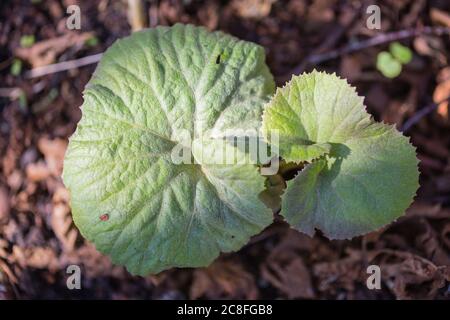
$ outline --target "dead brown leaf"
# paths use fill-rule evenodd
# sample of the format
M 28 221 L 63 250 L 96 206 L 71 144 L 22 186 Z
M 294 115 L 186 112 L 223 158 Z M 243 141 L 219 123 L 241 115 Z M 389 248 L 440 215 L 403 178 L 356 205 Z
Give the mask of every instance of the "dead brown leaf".
M 266 17 L 270 13 L 273 1 L 275 0 L 235 0 L 231 2 L 231 6 L 241 18 L 260 19 Z
M 438 266 L 442 265 L 442 266 L 446 265 L 450 266 L 450 256 L 443 246 L 441 246 L 440 235 L 437 231 L 435 231 L 427 220 L 422 218 L 418 221 L 422 227 L 423 231 L 415 236 L 415 247 L 424 252 L 426 257 L 431 261 Z
M 365 274 L 363 254 L 361 251 L 351 250 L 347 250 L 348 255 L 342 259 L 338 259 L 327 262 L 318 263 L 313 266 L 313 273 L 317 280 L 317 289 L 322 292 L 336 294 L 340 290 L 344 289 L 351 292 L 355 290 L 356 283 L 364 283 L 366 274 Z
M 51 248 L 45 247 L 35 247 L 23 248 L 16 245 L 13 248 L 13 259 L 23 268 L 31 267 L 32 268 L 43 269 L 47 269 L 55 273 L 58 269 L 58 260 L 55 252 Z
M 414 39 L 413 44 L 416 51 L 420 54 L 425 56 L 429 56 L 435 59 L 440 65 L 444 66 L 448 63 L 446 55 L 442 52 L 445 52 L 445 48 L 444 44 L 441 39 L 437 37 L 427 36 L 419 36 Z
M 69 201 L 69 194 L 67 190 L 61 184 L 56 190 L 53 196 L 53 206 L 51 220 L 51 225 L 54 232 L 58 239 L 61 243 L 65 251 L 71 251 L 75 248 L 75 244 L 77 240 L 78 236 L 78 232 L 73 223 L 72 218 L 70 214 Z
M 301 251 L 308 251 L 312 249 L 313 243 L 312 239 L 303 236 L 292 230 L 289 230 L 278 245 L 272 249 L 266 260 L 261 266 L 261 274 L 263 278 L 280 291 L 290 299 L 299 298 L 313 299 L 315 295 L 312 284 L 310 273 L 304 262 Z
M 94 245 L 90 243 L 86 242 L 85 244 L 76 250 L 70 251 L 63 251 L 61 255 L 59 261 L 61 266 L 66 266 L 72 264 L 76 264 L 82 266 L 83 274 L 87 277 L 92 278 L 104 276 L 104 275 L 113 271 L 113 266 L 108 256 L 102 254 L 96 250 Z M 117 267 L 121 270 L 124 268 Z
M 445 67 L 447 68 L 442 69 L 439 74 L 437 78 L 442 80 L 437 84 L 433 94 L 433 99 L 434 103 L 439 103 L 438 107 L 437 112 L 440 115 L 445 119 L 449 119 L 449 102 L 447 101 L 441 102 L 450 97 L 450 78 L 448 75 L 450 72 L 450 67 Z M 445 74 L 447 77 L 444 77 Z
M 235 299 L 258 299 L 258 290 L 255 283 L 254 277 L 244 269 L 244 268 L 239 262 L 233 261 L 219 261 L 221 260 L 215 262 L 207 268 L 198 269 L 194 271 L 192 283 L 189 294 L 191 299 L 197 299 L 201 297 L 212 299 L 226 298 Z
M 444 227 L 442 228 L 441 233 L 441 239 L 446 246 L 449 251 L 450 249 L 450 223 L 446 223 Z
M 333 9 L 333 4 L 337 2 L 334 0 L 314 0 L 310 6 L 308 8 L 308 18 L 314 21 L 315 22 L 319 22 L 324 23 L 329 22 L 333 20 L 335 16 L 335 13 Z
M 433 299 L 436 295 L 439 289 L 443 288 L 449 279 L 450 273 L 449 266 L 442 266 L 438 267 L 430 261 L 421 257 L 408 252 L 388 249 L 384 249 L 370 253 L 370 261 L 379 265 L 381 270 L 382 279 L 398 299 Z
M 9 193 L 6 187 L 0 185 L 0 225 L 5 223 L 9 220 L 10 210 L 10 204 Z
M 301 257 L 297 255 L 292 254 L 292 252 L 287 252 L 284 257 L 276 256 L 272 256 L 262 267 L 261 273 L 263 278 L 277 288 L 290 299 L 299 298 L 313 299 L 315 297 L 310 274 Z
M 50 176 L 50 171 L 45 162 L 43 161 L 39 161 L 35 163 L 29 163 L 26 167 L 26 171 L 27 179 L 28 179 L 33 182 L 37 182 L 45 180 Z
M 408 217 L 418 216 L 438 219 L 445 218 L 450 218 L 450 209 L 446 208 L 442 208 L 441 204 L 436 204 L 434 205 L 418 201 L 417 201 L 407 210 L 406 215 Z
M 446 12 L 445 12 L 434 7 L 430 9 L 430 17 L 433 22 L 437 24 L 440 24 L 445 26 L 450 27 L 450 15 Z
M 65 153 L 67 146 L 67 141 L 63 139 L 57 138 L 52 140 L 45 137 L 41 137 L 38 142 L 38 148 L 43 154 L 45 158 L 46 163 L 51 174 L 57 177 L 61 176 L 63 166 L 63 162 Z
M 199 20 L 203 23 L 201 24 L 208 28 L 207 29 L 212 31 L 216 29 L 218 26 L 219 21 L 220 7 L 217 1 L 210 1 L 212 0 L 205 2 L 204 6 L 201 7 L 198 12 Z

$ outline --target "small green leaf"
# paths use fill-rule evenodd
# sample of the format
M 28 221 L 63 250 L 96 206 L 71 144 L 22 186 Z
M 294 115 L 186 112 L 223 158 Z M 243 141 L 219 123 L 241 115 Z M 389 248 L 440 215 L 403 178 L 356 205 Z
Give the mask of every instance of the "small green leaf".
M 111 255 L 113 262 L 125 265 L 130 272 L 143 275 L 174 267 L 195 267 L 207 265 L 222 252 L 237 251 L 255 234 L 272 222 L 272 213 L 257 196 L 265 187 L 265 178 L 261 176 L 255 163 L 218 164 L 202 159 L 200 150 L 212 158 L 230 157 L 223 152 L 233 152 L 232 159 L 249 159 L 245 151 L 233 145 L 231 150 L 225 151 L 217 146 L 230 135 L 245 137 L 248 130 L 259 130 L 263 107 L 275 90 L 273 79 L 265 63 L 264 51 L 262 47 L 219 32 L 210 33 L 204 28 L 178 24 L 172 27 L 159 27 L 142 31 L 118 41 L 106 51 L 84 93 L 83 115 L 75 133 L 70 140 L 64 164 L 63 179 L 71 194 L 71 205 L 75 223 L 86 238 L 94 242 L 100 251 Z M 175 163 L 172 158 L 174 147 L 181 147 L 195 163 Z M 189 144 L 187 136 L 193 139 L 194 145 Z M 220 63 L 215 63 L 221 54 Z
M 21 91 L 18 98 L 19 102 L 19 107 L 24 111 L 26 111 L 27 107 L 28 107 L 28 103 L 26 95 L 23 91 Z
M 267 177 L 266 184 L 266 189 L 260 193 L 259 198 L 265 203 L 267 207 L 271 208 L 274 212 L 278 212 L 281 208 L 281 195 L 286 187 L 286 182 L 280 174 L 274 174 L 276 175 L 271 175 Z
M 418 186 L 418 178 L 417 161 L 414 148 L 409 144 L 408 139 L 391 126 L 380 123 L 375 123 L 365 110 L 363 100 L 347 82 L 335 76 L 315 71 L 292 79 L 286 86 L 278 90 L 272 101 L 267 105 L 263 120 L 264 131 L 277 130 L 281 131 L 280 144 L 284 143 L 282 136 L 295 137 L 299 140 L 308 142 L 313 145 L 330 144 L 332 149 L 325 155 L 309 163 L 294 179 L 287 182 L 287 188 L 282 197 L 281 214 L 297 229 L 310 235 L 318 228 L 329 238 L 349 238 L 375 230 L 387 224 L 401 216 L 412 200 Z
M 23 65 L 22 61 L 18 59 L 14 59 L 11 66 L 10 71 L 10 73 L 14 76 L 19 76 L 22 70 L 22 65 Z
M 32 46 L 35 42 L 35 36 L 33 35 L 23 35 L 20 39 L 20 46 L 24 48 L 27 48 Z
M 96 46 L 97 44 L 98 46 L 99 41 L 97 37 L 95 36 L 91 36 L 93 37 L 88 38 L 85 42 L 86 45 L 92 47 Z
M 390 78 L 394 78 L 398 76 L 401 72 L 402 68 L 401 63 L 398 61 L 388 52 L 383 51 L 378 54 L 377 57 L 376 67 L 385 77 Z
M 389 49 L 393 57 L 403 64 L 406 64 L 410 62 L 413 56 L 411 51 L 408 47 L 404 46 L 398 42 L 394 42 L 390 44 Z

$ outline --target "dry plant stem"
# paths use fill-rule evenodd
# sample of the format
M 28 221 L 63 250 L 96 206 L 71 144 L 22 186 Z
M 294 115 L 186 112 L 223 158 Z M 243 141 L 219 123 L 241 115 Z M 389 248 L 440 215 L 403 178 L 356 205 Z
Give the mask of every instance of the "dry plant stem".
M 147 17 L 147 11 L 146 11 L 144 2 L 141 0 L 128 0 L 128 19 L 131 26 L 133 32 L 138 31 L 148 26 Z
M 36 68 L 30 70 L 25 73 L 25 77 L 29 79 L 39 77 L 46 75 L 68 70 L 84 66 L 95 63 L 99 61 L 103 53 L 87 56 L 82 58 L 48 65 Z
M 6 97 L 12 99 L 17 99 L 20 95 L 23 92 L 21 88 L 15 87 L 11 88 L 0 88 L 0 97 Z
M 25 77 L 29 79 L 72 69 L 84 66 L 91 64 L 96 63 L 101 59 L 102 53 L 93 55 L 74 60 L 67 61 L 40 67 L 30 70 L 25 73 Z M 128 16 L 130 24 L 133 32 L 143 29 L 147 26 L 147 18 L 146 13 L 145 6 L 142 0 L 128 0 Z
M 371 47 L 391 42 L 423 35 L 434 35 L 439 36 L 446 35 L 450 35 L 450 27 L 436 27 L 426 26 L 421 28 L 402 30 L 394 32 L 381 34 L 372 38 L 358 42 L 353 42 L 343 47 L 320 54 L 312 55 L 306 59 L 306 61 L 293 69 L 292 74 L 301 74 L 308 66 L 312 66 L 323 62 L 337 58 L 340 56 Z

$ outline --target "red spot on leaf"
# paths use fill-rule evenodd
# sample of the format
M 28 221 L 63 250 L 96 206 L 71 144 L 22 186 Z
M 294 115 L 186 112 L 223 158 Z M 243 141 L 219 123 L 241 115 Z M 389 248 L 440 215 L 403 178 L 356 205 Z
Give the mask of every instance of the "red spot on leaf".
M 100 220 L 103 221 L 107 221 L 109 219 L 109 215 L 108 214 L 104 214 L 100 216 Z

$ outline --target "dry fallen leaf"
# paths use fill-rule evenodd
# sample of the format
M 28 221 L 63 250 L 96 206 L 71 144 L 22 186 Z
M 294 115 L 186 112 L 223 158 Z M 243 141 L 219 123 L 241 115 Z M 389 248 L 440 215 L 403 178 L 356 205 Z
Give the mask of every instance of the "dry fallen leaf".
M 442 53 L 445 52 L 445 47 L 443 42 L 441 38 L 429 36 L 419 36 L 414 39 L 413 43 L 415 51 L 420 54 L 425 56 L 429 56 L 435 59 L 439 64 L 443 66 L 447 65 L 447 57 Z
M 450 266 L 450 256 L 443 246 L 441 244 L 440 235 L 425 218 L 416 218 L 410 222 L 415 222 L 420 227 L 415 235 L 414 240 L 414 247 L 424 253 L 422 256 L 428 259 L 432 262 L 437 266 L 446 265 Z
M 313 299 L 315 295 L 312 284 L 310 273 L 298 251 L 302 250 L 309 243 L 303 243 L 301 235 L 299 238 L 294 232 L 290 231 L 277 246 L 272 249 L 270 254 L 265 262 L 261 266 L 261 274 L 264 279 L 284 294 L 290 299 L 300 298 Z
M 377 263 L 380 267 L 383 281 L 387 286 L 395 295 L 399 299 L 433 299 L 439 290 L 445 286 L 446 282 L 450 280 L 450 266 L 436 266 L 430 261 L 421 257 L 408 252 L 388 249 L 383 249 L 369 253 L 371 263 Z
M 433 205 L 419 201 L 416 201 L 406 212 L 406 216 L 409 217 L 418 216 L 422 217 L 439 218 L 446 218 L 450 217 L 450 210 L 442 208 L 443 207 L 439 204 L 435 204 Z
M 77 239 L 78 233 L 73 227 L 73 223 L 70 215 L 70 211 L 67 204 L 59 203 L 53 206 L 51 221 L 51 225 L 54 232 L 58 239 L 62 243 L 64 250 L 69 251 L 73 250 Z
M 27 179 L 28 179 L 33 182 L 37 182 L 45 180 L 50 176 L 50 171 L 45 162 L 41 161 L 39 161 L 35 163 L 29 163 L 26 167 L 26 171 Z
M 445 12 L 434 7 L 430 9 L 430 16 L 432 21 L 437 24 L 441 24 L 445 26 L 450 27 L 450 15 L 446 12 Z
M 443 118 L 448 119 L 449 117 L 449 103 L 448 98 L 450 98 L 450 77 L 447 76 L 450 72 L 450 67 L 445 67 L 447 68 L 442 69 L 438 75 L 438 79 L 442 79 L 441 80 L 436 87 L 433 94 L 433 99 L 434 103 L 439 103 L 437 113 L 443 117 Z M 446 99 L 448 101 L 441 102 Z
M 34 247 L 24 248 L 14 245 L 12 254 L 16 262 L 23 268 L 31 267 L 32 268 L 43 269 L 47 269 L 52 272 L 56 272 L 59 268 L 58 260 L 55 252 L 51 248 L 45 247 Z
M 262 273 L 262 277 L 283 293 L 290 299 L 300 298 L 313 299 L 315 296 L 312 286 L 310 274 L 301 257 L 295 256 L 288 257 L 288 253 L 285 260 L 278 257 L 272 257 L 272 259 L 263 265 L 261 273 Z
M 10 210 L 10 206 L 9 193 L 6 187 L 0 185 L 0 225 L 7 222 L 9 219 Z
M 258 299 L 258 291 L 253 276 L 245 270 L 240 263 L 233 261 L 216 261 L 207 268 L 196 269 L 194 272 L 192 284 L 190 290 L 190 299 L 197 299 L 201 297 L 212 299 L 226 298 L 235 299 Z
M 219 22 L 219 16 L 221 13 L 219 4 L 215 1 L 207 1 L 198 11 L 198 17 L 202 25 L 204 25 L 208 30 L 212 31 L 216 29 L 217 29 Z
M 78 237 L 78 232 L 73 223 L 72 218 L 70 214 L 69 201 L 69 194 L 67 190 L 61 185 L 56 190 L 53 196 L 53 206 L 51 220 L 51 225 L 54 232 L 58 239 L 61 243 L 65 251 L 71 251 L 75 248 L 75 244 Z
M 44 137 L 39 139 L 38 144 L 38 148 L 45 158 L 46 163 L 52 175 L 58 177 L 62 174 L 63 162 L 65 153 L 67 146 L 67 141 L 62 139 L 56 138 L 52 140 Z
M 96 250 L 94 245 L 87 242 L 82 246 L 73 251 L 63 251 L 59 258 L 60 266 L 65 269 L 65 265 L 66 266 L 73 264 L 79 265 L 82 269 L 84 276 L 88 278 L 93 278 L 105 276 L 105 274 L 111 274 L 114 268 L 110 259 Z M 125 268 L 117 267 L 122 270 Z
M 311 20 L 316 22 L 325 23 L 329 22 L 333 20 L 335 16 L 335 12 L 332 8 L 333 4 L 337 1 L 333 0 L 313 0 L 311 4 L 308 9 L 308 20 Z
M 366 271 L 364 267 L 364 258 L 361 251 L 351 250 L 349 248 L 347 256 L 343 258 L 315 264 L 313 268 L 313 273 L 317 280 L 317 286 L 319 291 L 326 293 L 337 294 L 340 290 L 344 289 L 349 292 L 354 292 L 357 283 L 364 283 L 366 279 Z
M 272 4 L 275 0 L 234 0 L 231 5 L 237 13 L 237 14 L 243 18 L 258 19 L 264 18 L 269 14 L 271 10 Z

